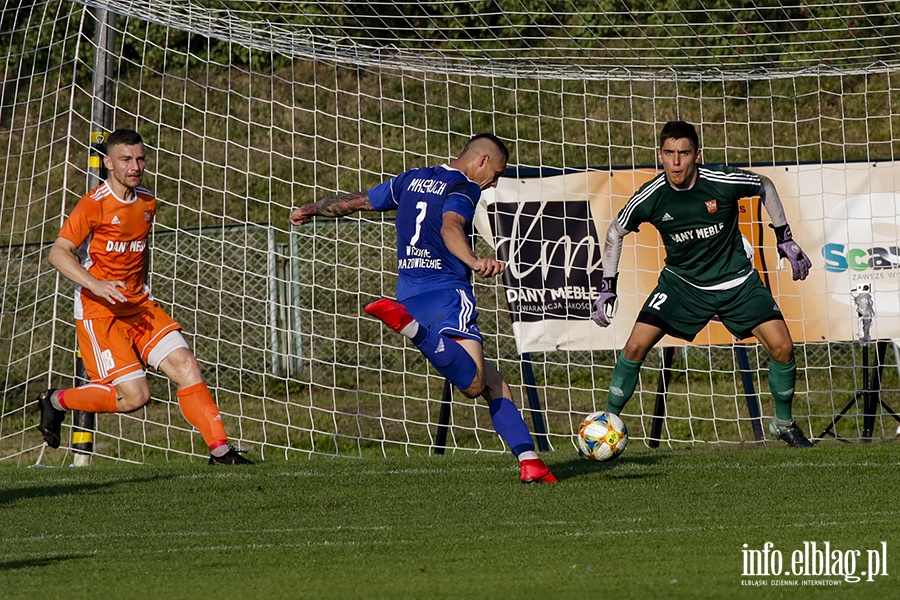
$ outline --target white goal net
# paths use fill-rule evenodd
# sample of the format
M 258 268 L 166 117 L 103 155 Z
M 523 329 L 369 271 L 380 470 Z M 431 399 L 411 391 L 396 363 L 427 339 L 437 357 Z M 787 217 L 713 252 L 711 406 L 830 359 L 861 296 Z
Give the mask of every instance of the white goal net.
M 89 187 L 91 146 L 97 128 L 136 128 L 147 142 L 148 170 L 143 183 L 159 197 L 150 282 L 154 295 L 182 326 L 223 414 L 228 435 L 257 458 L 474 450 L 504 451 L 484 404 L 453 393 L 445 407 L 444 382 L 413 347 L 362 312 L 367 301 L 394 293 L 396 261 L 390 215 L 366 214 L 291 230 L 289 209 L 333 193 L 366 189 L 408 168 L 447 162 L 475 132 L 489 131 L 508 141 L 514 156 L 493 202 L 518 189 L 563 189 L 566 200 L 588 201 L 600 236 L 644 175 L 655 168 L 658 131 L 667 120 L 682 119 L 698 125 L 705 161 L 761 169 L 775 176 L 798 240 L 814 261 L 813 277 L 800 285 L 777 269 L 766 216 L 749 199 L 744 224 L 758 252 L 760 270 L 781 304 L 797 343 L 798 374 L 794 413 L 806 433 L 853 439 L 894 437 L 898 387 L 893 339 L 900 334 L 900 106 L 900 2 L 629 1 L 251 2 L 232 0 L 11 0 L 0 9 L 0 270 L 0 462 L 71 462 L 70 420 L 64 425 L 63 449 L 43 453 L 35 398 L 42 389 L 74 385 L 76 353 L 71 284 L 47 264 L 46 254 L 68 212 Z M 661 245 L 651 230 L 626 241 L 619 312 L 609 344 L 586 348 L 565 341 L 531 347 L 519 336 L 522 319 L 503 282 L 474 279 L 486 352 L 508 379 L 530 426 L 537 415 L 541 444 L 568 449 L 581 417 L 604 406 L 616 352 L 660 267 Z M 640 386 L 623 413 L 633 438 L 651 444 L 755 443 L 773 409 L 766 382 L 768 356 L 751 338 L 738 345 L 713 335 L 686 347 L 668 339 L 645 363 Z M 98 415 L 93 447 L 97 457 L 139 462 L 207 456 L 203 441 L 182 417 L 171 384 L 151 372 L 152 403 L 134 415 Z M 864 333 L 854 303 L 863 284 L 874 285 L 874 314 Z M 502 240 L 481 229 L 476 252 L 491 254 Z M 566 177 L 604 179 L 580 189 Z M 665 405 L 665 420 L 655 420 L 658 403 Z

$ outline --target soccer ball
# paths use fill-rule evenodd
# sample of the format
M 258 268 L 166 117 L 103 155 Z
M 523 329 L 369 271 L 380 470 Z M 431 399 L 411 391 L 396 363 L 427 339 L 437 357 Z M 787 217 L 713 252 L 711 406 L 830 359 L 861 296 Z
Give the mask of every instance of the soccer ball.
M 607 461 L 618 457 L 626 448 L 628 437 L 627 428 L 621 418 L 612 413 L 604 411 L 598 411 L 587 416 L 582 423 L 577 433 L 577 444 L 580 455 L 596 461 Z

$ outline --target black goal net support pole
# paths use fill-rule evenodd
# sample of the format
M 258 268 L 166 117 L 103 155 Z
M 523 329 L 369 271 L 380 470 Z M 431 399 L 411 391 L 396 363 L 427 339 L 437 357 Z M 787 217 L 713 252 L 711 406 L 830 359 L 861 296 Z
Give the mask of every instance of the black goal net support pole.
M 77 467 L 90 465 L 93 452 L 93 438 L 95 427 L 95 414 L 75 410 L 72 417 L 72 449 L 74 453 L 73 465 Z M 76 386 L 86 385 L 89 381 L 84 366 L 81 353 L 77 352 L 75 372 L 75 378 Z
M 99 185 L 108 176 L 102 160 L 106 150 L 106 138 L 111 127 L 112 109 L 108 103 L 109 91 L 115 66 L 114 50 L 116 14 L 103 9 L 97 9 L 97 28 L 95 34 L 95 48 L 93 78 L 92 119 L 89 149 L 90 147 L 86 192 Z M 90 464 L 94 449 L 94 433 L 96 425 L 96 414 L 79 411 L 74 411 L 72 425 L 72 448 L 75 454 L 73 461 L 74 466 L 86 466 Z M 80 351 L 76 359 L 76 385 L 83 385 L 89 382 Z
M 661 369 L 655 396 L 654 414 L 651 423 L 651 428 L 647 445 L 651 448 L 658 448 L 662 440 L 662 432 L 665 420 L 667 395 L 672 375 L 672 367 L 675 354 L 675 347 L 668 346 L 661 349 L 662 354 Z M 765 439 L 763 430 L 760 404 L 755 388 L 746 348 L 741 345 L 735 345 L 734 350 L 740 370 L 745 399 L 754 437 L 757 443 L 763 443 Z
M 449 380 L 445 379 L 442 396 L 441 407 L 433 452 L 436 455 L 443 455 L 447 445 L 447 440 L 452 412 L 451 408 L 452 398 L 452 386 Z
M 654 414 L 651 423 L 651 428 L 649 438 L 647 444 L 649 448 L 658 448 L 662 438 L 662 431 L 665 419 L 666 411 L 666 399 L 668 390 L 672 375 L 672 365 L 676 349 L 672 346 L 667 346 L 661 349 L 662 357 L 660 374 L 655 397 Z
M 765 439 L 761 408 L 759 399 L 755 389 L 753 377 L 753 373 L 750 366 L 748 354 L 746 347 L 742 345 L 734 345 L 734 353 L 737 359 L 741 376 L 748 413 L 751 420 L 751 425 L 755 440 L 759 443 L 763 443 Z

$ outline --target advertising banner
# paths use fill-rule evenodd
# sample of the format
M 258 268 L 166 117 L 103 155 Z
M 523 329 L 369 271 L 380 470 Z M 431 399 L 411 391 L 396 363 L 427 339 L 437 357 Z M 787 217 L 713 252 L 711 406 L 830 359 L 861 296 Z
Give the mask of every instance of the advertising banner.
M 608 226 L 636 190 L 657 173 L 654 169 L 589 171 L 547 177 L 501 178 L 497 187 L 484 193 L 475 218 L 475 227 L 508 265 L 502 280 L 519 352 L 622 348 L 644 301 L 655 286 L 666 253 L 655 229 L 648 223 L 626 237 L 619 267 L 619 310 L 610 327 L 600 328 L 590 320 L 590 308 L 598 293 L 602 273 L 601 252 Z M 843 341 L 860 339 L 859 296 L 868 292 L 874 312 L 869 333 L 873 339 L 900 338 L 900 162 L 755 167 L 750 170 L 771 178 L 780 194 L 796 240 L 813 261 L 813 269 L 805 281 L 793 281 L 788 263 L 781 267 L 769 218 L 758 198 L 745 198 L 740 205 L 741 231 L 755 249 L 754 263 L 780 305 L 795 342 Z M 691 342 L 702 345 L 731 343 L 735 340 L 721 324 L 714 321 Z M 683 345 L 685 341 L 666 337 L 661 345 Z

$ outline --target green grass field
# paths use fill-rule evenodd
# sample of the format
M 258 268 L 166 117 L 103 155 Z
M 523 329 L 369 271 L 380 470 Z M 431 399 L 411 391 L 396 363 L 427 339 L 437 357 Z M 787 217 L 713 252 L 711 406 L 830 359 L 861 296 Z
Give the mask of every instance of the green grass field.
M 3 598 L 531 598 L 615 597 L 620 598 L 825 597 L 900 598 L 900 506 L 897 496 L 899 444 L 844 445 L 832 441 L 802 452 L 773 444 L 760 448 L 666 451 L 632 447 L 617 462 L 593 464 L 564 449 L 545 455 L 561 482 L 557 485 L 524 486 L 510 455 L 489 454 L 355 460 L 314 458 L 308 461 L 273 461 L 246 468 L 214 468 L 201 463 L 142 467 L 97 461 L 91 468 L 0 468 L 0 588 Z M 743 577 L 743 545 L 760 550 L 767 541 L 783 554 L 785 569 L 804 542 L 829 543 L 832 550 L 862 552 L 854 572 L 866 570 L 867 550 L 886 550 L 882 575 L 852 584 L 839 577 Z M 789 587 L 777 583 L 823 579 L 841 584 Z M 748 579 L 767 585 L 750 587 Z

